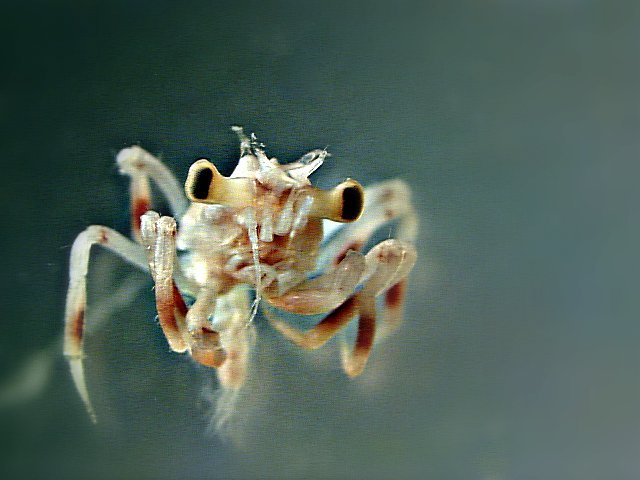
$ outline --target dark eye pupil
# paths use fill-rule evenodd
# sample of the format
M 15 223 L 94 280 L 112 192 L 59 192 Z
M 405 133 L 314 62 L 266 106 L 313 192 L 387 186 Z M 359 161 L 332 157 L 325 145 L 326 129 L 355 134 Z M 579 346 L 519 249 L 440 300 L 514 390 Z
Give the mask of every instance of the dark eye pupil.
M 207 198 L 209 194 L 209 189 L 213 176 L 213 174 L 211 170 L 207 168 L 203 168 L 196 173 L 192 186 L 192 196 L 197 199 L 202 200 Z
M 346 187 L 342 193 L 342 218 L 346 220 L 354 220 L 360 215 L 363 205 L 363 197 L 360 189 L 356 187 Z

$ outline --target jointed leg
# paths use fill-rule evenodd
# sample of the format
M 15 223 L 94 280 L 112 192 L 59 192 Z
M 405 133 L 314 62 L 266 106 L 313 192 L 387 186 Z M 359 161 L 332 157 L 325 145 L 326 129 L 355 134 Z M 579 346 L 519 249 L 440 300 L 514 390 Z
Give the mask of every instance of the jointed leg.
M 375 300 L 381 293 L 395 289 L 397 284 L 402 284 L 415 262 L 416 254 L 413 245 L 393 239 L 384 241 L 377 245 L 364 257 L 360 254 L 350 251 L 334 271 L 305 283 L 307 288 L 296 288 L 293 294 L 288 293 L 278 299 L 269 299 L 270 303 L 282 309 L 296 313 L 320 313 L 319 309 L 324 306 L 324 311 L 333 310 L 327 317 L 310 330 L 303 332 L 278 319 L 270 317 L 270 321 L 275 328 L 295 343 L 304 348 L 317 349 L 343 328 L 354 316 L 359 315 L 358 331 L 355 345 L 352 350 L 343 346 L 342 352 L 343 368 L 348 375 L 353 376 L 360 374 L 366 363 L 374 340 L 376 327 L 376 305 Z M 335 310 L 335 298 L 328 297 L 325 290 L 309 288 L 309 283 L 315 282 L 319 285 L 331 285 L 328 279 L 335 279 L 337 272 L 349 272 L 348 266 L 353 264 L 348 259 L 365 259 L 366 267 L 359 270 L 360 274 L 348 294 L 344 295 L 342 302 Z M 299 307 L 308 303 L 314 306 L 313 312 L 306 312 Z M 362 283 L 362 290 L 350 297 L 358 283 Z M 323 304 L 321 298 L 326 298 Z
M 175 260 L 175 239 L 176 229 L 175 220 L 170 217 L 160 217 L 156 212 L 150 211 L 141 216 L 141 241 L 146 248 L 150 270 L 155 283 L 155 291 L 157 311 L 160 325 L 172 350 L 180 353 L 188 350 L 184 338 L 184 318 L 180 316 L 180 312 L 176 303 L 176 297 L 183 298 L 175 293 L 176 288 L 173 279 L 173 275 Z
M 399 240 L 410 243 L 414 241 L 417 233 L 418 219 L 411 203 L 411 193 L 408 185 L 402 180 L 396 179 L 375 184 L 365 189 L 365 207 L 362 217 L 356 222 L 343 227 L 323 248 L 321 261 L 325 263 L 338 263 L 348 250 L 360 250 L 369 240 L 372 235 L 390 221 L 398 220 L 399 224 L 395 235 Z M 402 313 L 406 287 L 406 279 L 390 285 L 385 295 L 383 318 L 383 329 L 380 333 L 387 335 L 397 328 L 402 322 Z
M 86 301 L 86 278 L 88 271 L 90 250 L 93 245 L 98 244 L 114 252 L 127 261 L 143 270 L 147 270 L 147 261 L 144 249 L 115 231 L 106 227 L 98 226 L 90 226 L 76 238 L 71 250 L 70 261 L 70 278 L 66 302 L 65 317 L 64 353 L 69 362 L 73 379 L 77 389 L 93 421 L 96 420 L 86 386 L 83 370 L 83 343 Z
M 385 335 L 390 333 L 397 329 L 402 324 L 403 308 L 407 285 L 407 279 L 405 278 L 391 286 L 386 292 L 385 295 L 383 316 L 385 331 L 383 332 Z
M 341 356 L 343 369 L 350 377 L 354 377 L 360 374 L 363 370 L 367 362 L 374 341 L 376 329 L 376 312 L 375 297 L 362 292 L 355 295 L 354 297 L 358 306 L 359 319 L 356 340 L 351 350 L 344 340 L 341 346 Z
M 188 204 L 181 185 L 170 171 L 162 162 L 139 146 L 134 146 L 121 150 L 116 157 L 121 173 L 129 175 L 131 179 L 130 189 L 131 197 L 131 220 L 133 237 L 140 242 L 140 216 L 151 208 L 151 193 L 149 183 L 149 178 L 154 181 L 169 203 L 173 216 L 178 217 L 182 215 L 186 209 Z
M 221 385 L 227 389 L 239 389 L 245 382 L 251 348 L 254 342 L 254 328 L 252 324 L 248 324 L 247 320 L 250 314 L 250 303 L 247 290 L 242 286 L 237 286 L 229 292 L 219 297 L 214 314 L 214 326 L 220 333 L 220 343 L 226 353 L 226 359 L 222 365 L 217 371 Z
M 182 186 L 171 172 L 161 161 L 139 146 L 134 146 L 124 149 L 119 152 L 116 158 L 121 173 L 128 175 L 130 179 L 131 221 L 132 235 L 135 240 L 142 244 L 141 221 L 141 216 L 150 210 L 152 202 L 151 198 L 150 179 L 154 182 L 167 200 L 174 218 L 179 218 L 186 211 L 188 203 Z M 181 271 L 178 264 L 174 270 L 174 279 L 181 288 L 188 288 L 192 287 Z M 154 259 L 150 258 L 150 263 Z
M 210 319 L 216 307 L 218 291 L 212 288 L 204 288 L 199 291 L 195 302 L 186 315 L 187 331 L 187 340 L 189 347 L 189 351 L 192 357 L 201 364 L 210 367 L 218 368 L 224 364 L 227 357 L 227 353 L 221 345 L 220 338 L 220 333 L 213 328 Z
M 286 337 L 299 346 L 306 349 L 316 349 L 321 347 L 337 333 L 343 327 L 358 314 L 358 303 L 354 296 L 346 300 L 316 325 L 310 329 L 303 332 L 293 327 L 286 322 L 281 320 L 269 312 L 265 309 L 263 310 L 273 327 Z
M 373 247 L 366 255 L 368 279 L 364 283 L 362 290 L 355 295 L 358 303 L 359 317 L 358 331 L 355 345 L 351 351 L 343 342 L 342 351 L 342 362 L 345 372 L 350 376 L 356 376 L 360 374 L 366 364 L 376 333 L 376 297 L 385 292 L 396 288 L 397 284 L 402 284 L 413 267 L 416 260 L 416 251 L 412 245 L 395 239 L 391 239 L 382 242 Z
M 174 267 L 176 263 L 176 221 L 170 217 L 161 217 L 155 212 L 151 211 L 143 214 L 141 226 L 142 242 L 147 247 L 150 269 L 155 282 L 156 303 L 160 324 L 173 351 L 180 352 L 188 351 L 195 360 L 204 365 L 218 368 L 224 361 L 225 355 L 219 343 L 219 333 L 213 330 L 208 319 L 215 307 L 215 291 L 201 290 L 192 308 L 188 310 L 174 280 Z
M 273 326 L 297 344 L 306 348 L 318 348 L 345 326 L 358 313 L 360 317 L 355 347 L 352 352 L 343 345 L 343 365 L 346 372 L 352 376 L 360 373 L 365 364 L 374 339 L 376 325 L 376 311 L 375 298 L 386 290 L 384 316 L 385 334 L 396 328 L 402 321 L 402 307 L 406 285 L 406 277 L 415 262 L 415 250 L 411 243 L 415 238 L 417 230 L 417 216 L 411 203 L 409 186 L 401 180 L 392 180 L 373 185 L 365 189 L 365 201 L 364 212 L 358 221 L 341 227 L 339 232 L 332 236 L 332 232 L 327 230 L 327 237 L 331 237 L 322 250 L 320 265 L 342 265 L 345 259 L 351 257 L 364 246 L 373 234 L 388 222 L 398 219 L 400 223 L 397 234 L 400 240 L 388 240 L 377 245 L 366 256 L 366 268 L 357 283 L 364 284 L 362 290 L 342 304 L 315 327 L 303 333 L 280 320 L 271 319 Z M 312 291 L 305 293 L 299 288 L 283 296 L 293 297 L 298 305 L 317 302 Z M 292 309 L 293 302 L 288 298 L 286 302 L 270 300 L 272 304 L 285 310 L 303 313 L 302 308 Z M 329 311 L 337 306 L 321 300 L 314 310 L 324 303 Z M 351 292 L 342 297 L 347 298 Z M 400 259 L 398 264 L 395 259 Z
M 418 222 L 416 214 L 411 203 L 411 193 L 407 184 L 400 179 L 396 179 L 375 184 L 365 189 L 365 202 L 363 214 L 358 221 L 344 226 L 335 226 L 340 230 L 332 236 L 332 231 L 327 228 L 325 238 L 331 236 L 322 249 L 320 264 L 323 266 L 331 263 L 335 264 L 339 262 L 349 250 L 359 251 L 369 240 L 374 233 L 387 223 L 396 220 L 400 220 L 395 237 L 400 240 L 411 243 L 415 240 Z
M 342 304 L 351 295 L 361 279 L 365 271 L 365 260 L 362 254 L 353 251 L 346 254 L 338 265 L 333 266 L 331 270 L 318 277 L 303 282 L 280 296 L 266 298 L 271 305 L 289 312 L 307 315 L 322 313 L 333 310 Z
M 218 297 L 214 314 L 213 327 L 220 332 L 220 341 L 227 355 L 224 363 L 216 372 L 221 387 L 215 402 L 215 412 L 210 426 L 214 426 L 220 431 L 233 424 L 233 418 L 238 414 L 236 406 L 241 388 L 245 382 L 249 365 L 251 351 L 255 341 L 255 328 L 253 324 L 248 324 L 247 319 L 250 314 L 250 306 L 249 291 L 243 286 L 236 286 L 230 291 Z

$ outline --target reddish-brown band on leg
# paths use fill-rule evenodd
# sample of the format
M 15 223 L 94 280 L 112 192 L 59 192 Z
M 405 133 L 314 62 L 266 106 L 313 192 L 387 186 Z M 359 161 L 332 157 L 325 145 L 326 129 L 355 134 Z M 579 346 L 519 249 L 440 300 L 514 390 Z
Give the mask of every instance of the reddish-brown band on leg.
M 405 278 L 388 289 L 385 295 L 385 303 L 384 320 L 390 331 L 392 331 L 399 327 L 402 322 L 402 312 L 406 293 L 407 279 Z
M 140 238 L 141 216 L 148 211 L 149 211 L 151 203 L 150 199 L 147 197 L 138 197 L 132 198 L 131 211 L 131 227 L 135 238 L 138 239 Z
M 183 317 L 186 317 L 188 309 L 181 294 L 174 281 L 173 284 L 173 295 L 175 308 L 178 314 Z
M 186 322 L 186 317 L 188 309 L 180 292 L 174 281 L 173 284 L 173 302 L 175 326 L 182 335 L 188 335 L 188 340 L 190 353 L 193 359 L 204 366 L 215 368 L 219 368 L 225 362 L 227 354 L 220 345 L 220 337 L 219 333 L 210 328 L 202 327 L 199 331 L 189 332 Z
M 141 223 L 140 217 L 150 209 L 151 199 L 151 192 L 149 179 L 143 168 L 143 165 L 139 161 L 135 163 L 134 173 L 131 176 L 130 190 L 131 212 L 131 222 L 132 234 L 135 240 L 139 243 L 141 242 L 141 235 L 140 231 Z
M 354 317 L 357 312 L 357 306 L 353 296 L 347 300 L 315 326 L 306 332 L 301 331 L 292 327 L 283 321 L 271 317 L 269 319 L 273 327 L 286 337 L 299 346 L 308 349 L 316 349 L 321 347 Z
M 357 337 L 352 351 L 348 351 L 348 347 L 343 347 L 342 357 L 343 363 L 343 368 L 349 377 L 354 377 L 361 374 L 367 362 L 374 341 L 376 325 L 376 320 L 375 297 L 371 295 L 361 293 L 356 295 L 359 306 L 359 316 Z
M 387 290 L 385 297 L 385 303 L 388 308 L 396 309 L 401 307 L 403 303 L 405 295 L 406 289 L 406 279 L 405 279 L 397 283 Z
M 337 265 L 345 258 L 349 250 L 360 251 L 364 243 L 360 241 L 353 241 L 345 246 L 334 259 L 332 264 Z
M 174 285 L 172 281 L 166 285 L 162 283 L 156 283 L 155 291 L 156 295 L 156 306 L 160 325 L 167 339 L 172 350 L 178 352 L 182 352 L 186 350 L 187 346 L 182 337 L 175 315 L 175 307 Z
M 227 354 L 220 344 L 220 334 L 212 329 L 206 328 L 202 328 L 197 332 L 191 332 L 190 341 L 190 350 L 192 358 L 199 363 L 205 366 L 213 368 L 218 368 L 222 366 L 227 358 Z
M 82 347 L 82 343 L 84 330 L 85 310 L 82 308 L 76 312 L 70 320 L 65 324 L 65 352 L 69 355 L 80 354 Z
M 93 225 L 88 228 L 77 236 L 72 246 L 70 255 L 69 282 L 65 307 L 65 317 L 64 354 L 68 359 L 75 385 L 91 417 L 95 422 L 95 417 L 84 378 L 83 361 L 83 337 L 85 332 L 86 286 L 91 247 L 98 244 L 115 253 L 134 265 L 142 269 L 147 269 L 146 254 L 141 246 L 124 237 L 115 231 L 103 226 Z

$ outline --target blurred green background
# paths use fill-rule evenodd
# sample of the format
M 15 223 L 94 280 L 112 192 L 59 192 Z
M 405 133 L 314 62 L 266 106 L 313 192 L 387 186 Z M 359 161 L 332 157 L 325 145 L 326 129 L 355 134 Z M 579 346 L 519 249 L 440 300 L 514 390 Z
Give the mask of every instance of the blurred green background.
M 208 435 L 207 393 L 216 387 L 210 373 L 169 350 L 156 323 L 150 280 L 112 257 L 96 251 L 90 283 L 88 321 L 105 325 L 87 339 L 87 377 L 101 423 L 91 426 L 61 358 L 54 359 L 49 383 L 39 396 L 0 409 L 0 477 L 5 478 L 268 478 L 630 479 L 640 477 L 638 270 L 637 167 L 640 156 L 640 3 L 635 1 L 287 2 L 7 1 L 2 8 L 1 142 L 3 222 L 0 249 L 4 268 L 0 384 L 10 384 L 22 365 L 43 349 L 54 348 L 61 332 L 70 244 L 88 224 L 103 224 L 128 232 L 128 181 L 117 173 L 113 159 L 118 149 L 136 143 L 161 157 L 182 180 L 192 160 L 207 156 L 227 175 L 237 161 L 238 143 L 228 127 L 237 123 L 254 132 L 281 161 L 292 161 L 310 149 L 327 147 L 333 155 L 314 176 L 315 183 L 326 188 L 351 175 L 365 184 L 398 176 L 410 183 L 422 221 L 403 329 L 376 349 L 363 376 L 351 382 L 340 371 L 335 341 L 319 352 L 302 352 L 279 337 L 259 318 L 251 378 L 238 402 L 236 427 L 230 440 Z M 129 305 L 108 295 L 127 281 L 135 300 Z

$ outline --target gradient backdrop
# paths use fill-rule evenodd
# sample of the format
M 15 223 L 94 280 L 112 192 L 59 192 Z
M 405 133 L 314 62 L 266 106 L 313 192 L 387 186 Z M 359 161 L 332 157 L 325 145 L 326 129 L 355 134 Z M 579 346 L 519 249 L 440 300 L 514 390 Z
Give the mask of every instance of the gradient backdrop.
M 3 404 L 0 414 L 0 477 L 5 478 L 255 478 L 632 479 L 640 477 L 640 415 L 637 186 L 640 155 L 640 3 L 580 0 L 421 2 L 198 2 L 6 1 L 2 8 L 0 101 L 2 186 L 0 382 Z M 116 170 L 113 157 L 120 148 L 136 143 L 161 156 L 182 180 L 194 158 L 210 157 L 226 175 L 233 169 L 238 150 L 233 123 L 257 133 L 272 155 L 289 162 L 310 149 L 328 147 L 333 155 L 313 179 L 326 188 L 351 175 L 365 184 L 397 176 L 410 183 L 420 216 L 419 261 L 412 275 L 403 329 L 375 350 L 364 376 L 349 382 L 340 370 L 335 341 L 319 352 L 301 352 L 278 336 L 259 317 L 252 375 L 238 403 L 236 428 L 226 440 L 207 434 L 211 374 L 170 351 L 156 323 L 150 280 L 111 256 L 96 252 L 90 277 L 88 323 L 99 324 L 87 342 L 87 377 L 101 423 L 92 427 L 55 345 L 61 333 L 70 244 L 86 224 L 104 224 L 128 233 L 128 183 Z M 18 377 L 38 385 L 37 373 L 49 379 L 36 397 L 20 394 Z M 15 376 L 39 351 L 50 370 L 32 369 L 31 377 Z M 134 301 L 109 296 L 123 282 Z

